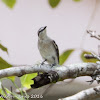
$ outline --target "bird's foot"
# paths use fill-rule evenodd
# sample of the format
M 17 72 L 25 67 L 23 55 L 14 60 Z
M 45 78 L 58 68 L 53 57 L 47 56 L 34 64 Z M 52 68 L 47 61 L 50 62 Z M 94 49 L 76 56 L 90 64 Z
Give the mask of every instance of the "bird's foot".
M 46 60 L 47 62 L 47 59 L 46 59 L 40 64 L 43 65 Z
M 40 64 L 40 69 L 41 67 L 44 63 L 44 61 Z M 40 72 L 37 72 L 38 77 L 40 74 Z
M 53 64 L 51 64 L 51 68 L 55 66 L 57 64 L 55 63 Z
M 40 65 L 40 67 L 44 64 L 45 60 L 46 62 L 47 60 L 46 58 Z M 38 76 L 40 75 L 39 71 L 38 74 L 37 72 Z
M 41 64 L 42 66 L 44 64 L 44 60 Z

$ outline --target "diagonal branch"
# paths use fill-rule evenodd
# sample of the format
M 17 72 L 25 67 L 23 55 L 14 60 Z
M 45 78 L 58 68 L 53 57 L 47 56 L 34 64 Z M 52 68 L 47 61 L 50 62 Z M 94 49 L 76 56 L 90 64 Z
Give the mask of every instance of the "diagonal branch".
M 94 59 L 94 58 L 100 61 L 100 59 L 99 55 L 97 55 L 91 52 L 91 54 L 85 54 L 84 57 L 88 59 Z
M 86 90 L 84 90 L 72 96 L 60 99 L 57 100 L 90 100 L 95 99 L 100 97 L 100 86 L 97 86 Z
M 88 30 L 87 29 L 87 33 L 91 35 L 90 36 L 95 38 L 99 40 L 100 40 L 100 35 L 96 35 L 96 31 Z

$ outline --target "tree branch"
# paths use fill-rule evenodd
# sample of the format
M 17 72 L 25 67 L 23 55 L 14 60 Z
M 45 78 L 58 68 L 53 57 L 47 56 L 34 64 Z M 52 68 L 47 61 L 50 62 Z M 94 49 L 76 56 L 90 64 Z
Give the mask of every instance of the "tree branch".
M 98 74 L 100 71 L 100 64 L 96 63 L 82 63 L 78 64 L 73 64 L 65 66 L 61 66 L 59 65 L 51 68 L 51 66 L 47 64 L 39 65 L 32 65 L 26 66 L 14 67 L 1 70 L 0 71 L 0 78 L 2 78 L 10 76 L 21 76 L 25 74 L 33 73 L 38 72 L 45 72 L 54 71 L 58 73 L 60 79 L 73 78 L 75 78 L 81 76 L 90 76 L 95 72 L 93 71 L 98 70 Z
M 57 100 L 90 100 L 95 99 L 100 97 L 100 86 L 97 86 L 86 90 L 84 90 L 72 96 L 60 99 Z
M 87 29 L 87 33 L 91 35 L 90 36 L 95 38 L 99 40 L 100 40 L 100 35 L 96 35 L 96 31 L 88 30 Z
M 100 59 L 99 55 L 97 55 L 91 52 L 91 54 L 85 54 L 84 57 L 88 59 L 96 59 L 100 61 Z

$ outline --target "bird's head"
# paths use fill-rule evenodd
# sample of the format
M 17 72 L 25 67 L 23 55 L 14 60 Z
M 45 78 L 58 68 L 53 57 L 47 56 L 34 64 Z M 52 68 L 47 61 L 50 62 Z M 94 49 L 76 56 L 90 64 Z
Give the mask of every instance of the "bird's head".
M 38 37 L 41 38 L 45 37 L 46 35 L 46 27 L 48 26 L 43 26 L 45 27 L 41 27 L 38 31 Z

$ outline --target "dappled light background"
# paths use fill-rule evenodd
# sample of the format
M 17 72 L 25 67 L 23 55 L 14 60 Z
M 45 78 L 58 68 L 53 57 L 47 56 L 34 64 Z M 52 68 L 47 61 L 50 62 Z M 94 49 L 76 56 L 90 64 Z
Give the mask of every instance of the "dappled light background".
M 51 8 L 51 7 L 48 2 L 48 0 L 17 0 L 17 1 L 13 9 L 8 8 L 5 4 L 0 1 L 0 39 L 2 44 L 8 48 L 9 55 L 8 55 L 4 52 L 0 50 L 0 56 L 1 56 L 7 61 L 12 64 L 33 64 L 37 63 L 42 60 L 37 47 L 37 41 L 38 39 L 37 32 L 39 28 L 46 25 L 47 27 L 48 36 L 55 40 L 59 47 L 60 54 L 65 50 L 74 48 L 75 50 L 66 62 L 65 65 L 70 64 L 77 63 L 81 63 L 80 57 L 81 49 L 91 51 L 98 53 L 98 47 L 99 41 L 95 39 L 90 37 L 86 32 L 87 26 L 89 22 L 95 6 L 96 5 L 96 10 L 95 15 L 92 20 L 89 29 L 96 30 L 97 34 L 100 34 L 100 1 L 98 0 L 97 0 L 97 4 L 96 4 L 96 0 L 81 0 L 80 2 L 76 2 L 72 0 L 62 0 L 56 8 Z

